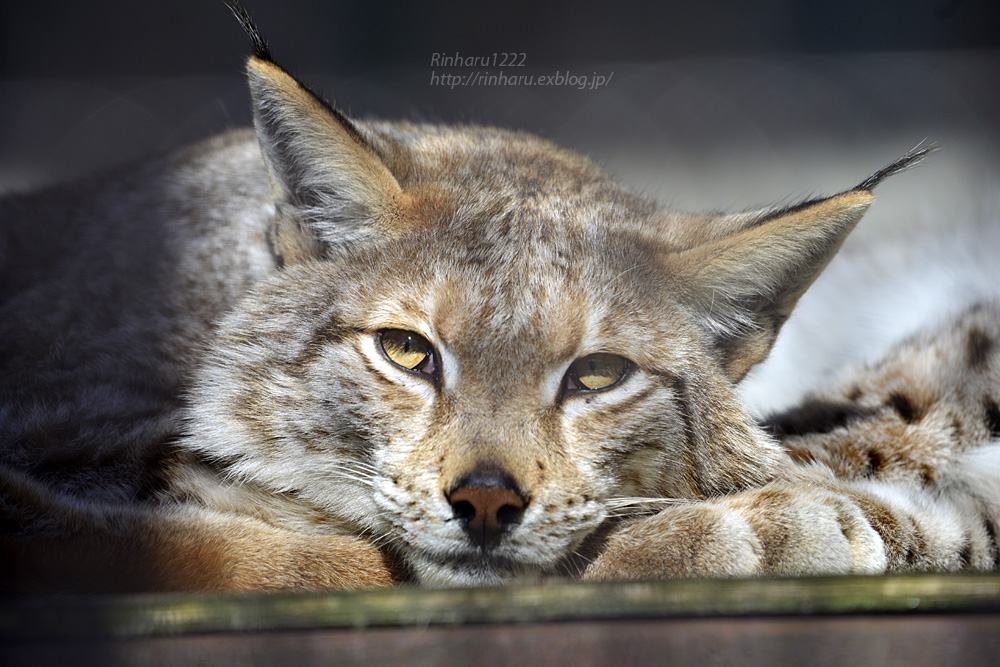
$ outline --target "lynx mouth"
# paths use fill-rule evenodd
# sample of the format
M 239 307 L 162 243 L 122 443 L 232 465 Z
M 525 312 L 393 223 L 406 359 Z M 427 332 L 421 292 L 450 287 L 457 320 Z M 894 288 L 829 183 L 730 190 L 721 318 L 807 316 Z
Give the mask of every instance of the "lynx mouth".
M 526 538 L 530 544 L 505 544 L 492 548 L 470 542 L 452 543 L 443 548 L 407 544 L 400 552 L 420 585 L 438 587 L 468 586 L 472 587 L 505 585 L 515 581 L 530 581 L 563 571 L 567 563 L 573 561 L 582 543 L 595 534 L 592 526 L 589 530 L 581 530 L 569 540 L 550 537 Z
M 542 568 L 507 557 L 501 557 L 479 551 L 475 553 L 456 555 L 444 555 L 438 556 L 424 552 L 411 554 L 408 560 L 421 585 L 433 587 L 457 587 L 464 586 L 475 587 L 505 585 L 515 579 L 527 579 L 536 578 L 542 574 Z

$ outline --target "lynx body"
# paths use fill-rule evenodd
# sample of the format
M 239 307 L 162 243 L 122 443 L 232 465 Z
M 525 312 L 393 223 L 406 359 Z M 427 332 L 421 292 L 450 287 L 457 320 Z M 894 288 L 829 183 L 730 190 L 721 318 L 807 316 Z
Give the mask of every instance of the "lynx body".
M 356 588 L 411 581 L 432 585 L 484 585 L 549 575 L 598 579 L 997 568 L 1000 473 L 997 342 L 1000 338 L 1000 306 L 988 302 L 941 329 L 902 343 L 881 364 L 860 370 L 846 385 L 761 425 L 745 408 L 734 387 L 768 352 L 794 305 L 868 208 L 877 184 L 926 155 L 912 152 L 845 193 L 792 206 L 730 215 L 691 215 L 668 211 L 618 185 L 585 158 L 530 135 L 495 129 L 351 121 L 277 66 L 245 14 L 240 14 L 257 46 L 248 68 L 257 132 L 235 132 L 128 171 L 0 202 L 0 510 L 4 519 L 0 547 L 10 590 L 218 590 Z

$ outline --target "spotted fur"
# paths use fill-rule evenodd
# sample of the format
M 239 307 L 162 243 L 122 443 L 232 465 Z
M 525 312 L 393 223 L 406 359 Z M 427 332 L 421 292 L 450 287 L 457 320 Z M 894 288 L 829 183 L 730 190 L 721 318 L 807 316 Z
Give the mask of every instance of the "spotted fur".
M 991 349 L 1000 336 L 1000 303 L 988 301 L 898 345 L 880 361 L 848 371 L 840 385 L 809 397 L 803 405 L 765 420 L 764 428 L 778 435 L 793 464 L 768 485 L 701 503 L 670 507 L 649 518 L 639 520 L 616 534 L 586 575 L 598 577 L 649 577 L 666 571 L 675 576 L 707 574 L 749 575 L 846 572 L 993 570 L 997 567 L 996 521 L 1000 513 L 1000 449 L 993 416 L 1000 379 L 1000 364 Z M 701 533 L 695 548 L 674 536 L 678 530 Z M 663 548 L 651 561 L 649 546 L 655 543 Z M 669 530 L 666 540 L 652 534 Z
M 531 135 L 491 128 L 353 120 L 328 104 L 275 64 L 261 36 L 237 4 L 256 46 L 247 66 L 256 131 L 232 133 L 171 156 L 85 182 L 3 200 L 0 269 L 0 555 L 8 590 L 222 590 L 360 588 L 412 581 L 428 585 L 483 585 L 544 576 L 607 578 L 995 569 L 998 465 L 997 306 L 989 303 L 934 332 L 909 341 L 844 385 L 762 425 L 745 408 L 734 386 L 767 355 L 791 310 L 871 204 L 873 187 L 929 152 L 910 152 L 848 191 L 792 206 L 728 215 L 683 215 L 631 193 L 583 157 Z M 427 372 L 397 365 L 380 344 L 387 330 L 411 331 L 434 350 Z M 599 352 L 627 359 L 611 386 L 591 390 L 570 380 L 573 363 Z

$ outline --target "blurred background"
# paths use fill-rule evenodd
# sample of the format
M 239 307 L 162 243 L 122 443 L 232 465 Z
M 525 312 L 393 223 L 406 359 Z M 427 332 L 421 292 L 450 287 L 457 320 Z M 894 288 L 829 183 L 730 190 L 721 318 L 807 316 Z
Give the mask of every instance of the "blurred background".
M 645 4 L 580 2 L 495 4 L 330 2 L 322 0 L 246 0 L 279 61 L 339 105 L 358 115 L 488 123 L 533 131 L 588 153 L 638 187 L 681 207 L 738 207 L 848 185 L 923 139 L 941 143 L 953 151 L 974 149 L 973 160 L 996 157 L 1000 75 L 1000 4 L 992 0 L 843 0 L 839 2 L 718 0 Z M 31 2 L 0 0 L 0 187 L 18 189 L 162 150 L 250 121 L 248 102 L 240 72 L 249 43 L 221 0 L 174 0 L 166 4 L 108 0 Z M 468 56 L 514 53 L 523 67 L 503 68 L 505 75 L 608 77 L 601 87 L 518 85 L 446 85 L 439 75 L 499 74 L 501 67 L 434 67 L 434 54 Z M 821 147 L 857 155 L 845 172 L 809 155 Z
M 448 122 L 475 122 L 529 130 L 587 154 L 631 186 L 675 208 L 737 210 L 847 189 L 920 142 L 937 142 L 943 149 L 922 166 L 879 187 L 879 200 L 846 248 L 890 248 L 917 233 L 946 234 L 955 224 L 998 228 L 1000 215 L 1000 4 L 994 0 L 842 0 L 838 2 L 714 0 L 635 5 L 627 3 L 398 3 L 244 0 L 271 44 L 275 59 L 352 115 Z M 0 191 L 23 190 L 171 148 L 250 121 L 249 103 L 241 72 L 248 39 L 220 0 L 176 0 L 159 4 L 112 0 L 27 2 L 0 0 Z M 524 66 L 446 67 L 435 56 L 491 57 L 495 53 Z M 498 74 L 558 78 L 581 85 L 499 85 Z

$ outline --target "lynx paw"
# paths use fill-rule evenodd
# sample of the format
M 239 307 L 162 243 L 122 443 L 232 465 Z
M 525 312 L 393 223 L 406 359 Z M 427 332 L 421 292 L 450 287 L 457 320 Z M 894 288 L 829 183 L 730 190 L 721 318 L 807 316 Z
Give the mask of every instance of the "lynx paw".
M 584 578 L 589 580 L 642 579 L 665 577 L 730 576 L 749 576 L 759 573 L 764 549 L 748 522 L 737 514 L 710 504 L 699 505 L 668 509 L 652 517 L 634 522 L 611 536 L 604 551 L 585 571 Z
M 819 486 L 803 485 L 773 485 L 710 501 L 670 508 L 650 517 L 628 524 L 609 538 L 605 549 L 584 573 L 586 579 L 640 579 L 666 577 L 741 577 L 745 576 L 884 572 L 887 563 L 884 544 L 856 504 L 847 497 Z

